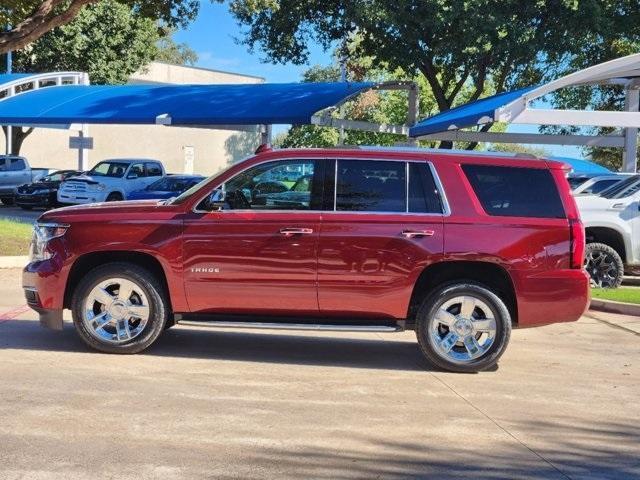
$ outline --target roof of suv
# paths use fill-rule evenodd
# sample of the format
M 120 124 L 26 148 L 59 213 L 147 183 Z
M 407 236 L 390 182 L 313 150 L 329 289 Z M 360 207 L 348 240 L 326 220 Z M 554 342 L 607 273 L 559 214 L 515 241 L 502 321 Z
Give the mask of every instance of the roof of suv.
M 449 158 L 457 160 L 464 157 L 465 163 L 472 163 L 502 166 L 563 169 L 568 171 L 572 168 L 567 164 L 562 162 L 534 156 L 529 154 L 459 150 L 436 149 L 412 147 L 344 146 L 346 147 L 314 148 L 272 149 L 260 147 L 258 156 L 272 156 L 276 158 L 283 155 L 293 155 L 306 157 L 338 155 L 344 157 L 355 159 L 371 159 L 377 157 L 382 157 L 393 159 L 398 157 L 425 160 L 445 160 Z
M 99 161 L 98 163 L 109 162 L 113 162 L 130 163 L 143 161 L 144 162 L 156 162 L 161 163 L 160 161 L 156 159 L 146 158 L 107 158 L 109 159 L 104 159 Z

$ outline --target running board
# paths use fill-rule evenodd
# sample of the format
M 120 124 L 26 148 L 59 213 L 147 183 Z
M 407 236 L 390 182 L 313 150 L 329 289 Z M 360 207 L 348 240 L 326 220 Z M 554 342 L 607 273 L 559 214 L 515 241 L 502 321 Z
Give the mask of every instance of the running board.
M 177 325 L 217 328 L 234 328 L 257 329 L 282 330 L 321 331 L 360 332 L 399 332 L 405 330 L 399 325 L 359 325 L 337 324 L 316 324 L 294 323 L 259 322 L 231 321 L 201 320 L 189 320 L 181 319 L 176 321 Z

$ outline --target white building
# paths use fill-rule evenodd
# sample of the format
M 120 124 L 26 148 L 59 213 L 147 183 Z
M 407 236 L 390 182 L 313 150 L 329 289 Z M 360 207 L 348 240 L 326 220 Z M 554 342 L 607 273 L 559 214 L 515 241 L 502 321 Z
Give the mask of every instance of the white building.
M 260 141 L 259 134 L 240 131 L 198 128 L 171 127 L 156 125 L 89 125 L 88 135 L 93 138 L 93 149 L 89 151 L 89 158 L 85 165 L 89 168 L 102 159 L 118 157 L 137 157 L 154 158 L 163 162 L 167 171 L 171 173 L 198 173 L 208 175 L 216 172 L 254 152 Z M 153 62 L 143 70 L 132 75 L 129 84 L 222 84 L 263 83 L 263 78 L 221 71 Z M 60 169 L 65 168 L 75 169 L 78 165 L 78 151 L 69 147 L 69 137 L 77 135 L 77 131 L 38 128 L 24 140 L 20 154 L 28 158 L 32 166 Z

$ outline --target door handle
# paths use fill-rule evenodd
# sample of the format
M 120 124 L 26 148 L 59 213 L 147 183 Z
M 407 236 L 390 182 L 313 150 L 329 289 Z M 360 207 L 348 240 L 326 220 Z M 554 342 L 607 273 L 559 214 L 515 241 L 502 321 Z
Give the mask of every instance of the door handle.
M 285 228 L 281 228 L 279 232 L 286 237 L 290 237 L 294 235 L 298 235 L 311 234 L 313 233 L 313 229 L 309 228 L 287 227 Z
M 429 237 L 434 235 L 434 230 L 405 230 L 401 232 L 402 235 L 408 238 L 423 237 L 429 236 Z

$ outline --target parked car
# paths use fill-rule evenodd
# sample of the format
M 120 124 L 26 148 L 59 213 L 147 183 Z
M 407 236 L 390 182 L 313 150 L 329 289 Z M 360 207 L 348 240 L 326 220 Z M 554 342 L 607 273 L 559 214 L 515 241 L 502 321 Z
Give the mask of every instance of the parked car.
M 27 183 L 31 183 L 36 181 L 49 173 L 49 168 L 31 168 L 25 157 L 10 155 L 0 155 L 0 201 L 6 205 L 13 205 L 15 198 L 15 191 L 18 186 Z
M 59 188 L 57 197 L 59 204 L 84 204 L 88 203 L 117 201 L 124 200 L 131 192 L 142 189 L 161 178 L 165 175 L 164 167 L 160 161 L 149 159 L 108 159 L 100 162 L 84 175 L 64 181 Z
M 177 196 L 206 178 L 198 175 L 168 175 L 149 185 L 143 189 L 134 191 L 128 194 L 127 199 L 130 200 L 153 199 L 166 199 Z
M 493 367 L 507 347 L 512 328 L 578 320 L 589 303 L 589 277 L 583 268 L 584 231 L 561 163 L 486 154 L 432 152 L 424 149 L 375 149 L 263 150 L 258 154 L 189 189 L 171 201 L 128 201 L 54 210 L 42 215 L 35 226 L 31 257 L 22 277 L 28 304 L 39 313 L 42 324 L 61 330 L 63 309 L 71 309 L 76 331 L 88 346 L 107 353 L 137 353 L 151 346 L 165 329 L 175 324 L 201 326 L 385 332 L 414 329 L 423 355 L 435 365 L 452 371 L 469 372 Z M 274 172 L 285 167 L 312 178 L 306 184 L 309 201 L 294 207 L 252 201 L 251 192 Z
M 614 174 L 602 175 L 590 178 L 573 189 L 573 194 L 578 195 L 597 194 L 618 183 L 624 180 L 629 174 L 619 173 L 621 174 Z
M 83 172 L 75 170 L 60 170 L 44 176 L 35 182 L 22 185 L 17 187 L 15 195 L 15 203 L 23 209 L 29 210 L 35 207 L 48 208 L 57 206 L 57 191 L 62 181 L 75 176 L 81 175 Z
M 640 175 L 633 175 L 596 195 L 576 197 L 576 201 L 586 229 L 586 261 L 585 266 L 595 286 L 608 288 L 617 288 L 622 282 L 625 269 L 631 272 L 640 268 Z

